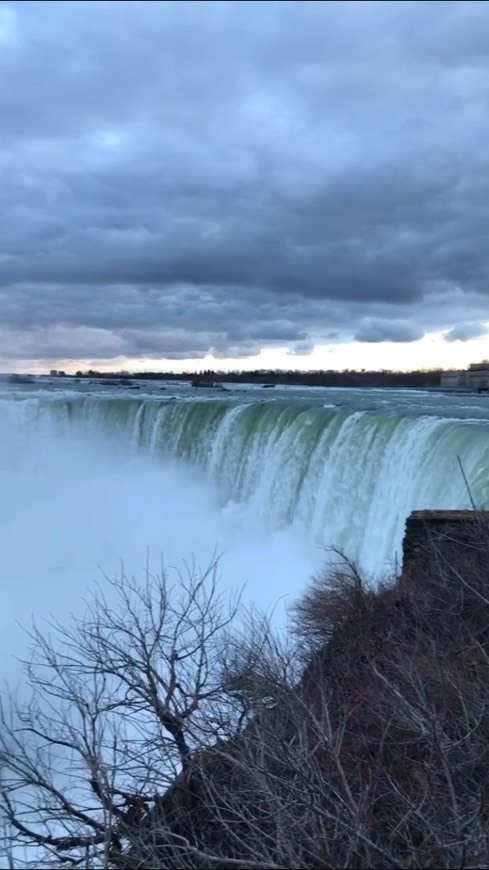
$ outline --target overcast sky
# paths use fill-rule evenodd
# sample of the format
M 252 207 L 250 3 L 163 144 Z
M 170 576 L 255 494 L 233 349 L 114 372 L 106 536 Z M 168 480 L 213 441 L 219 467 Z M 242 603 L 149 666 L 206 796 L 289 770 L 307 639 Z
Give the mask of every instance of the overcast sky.
M 207 363 L 210 352 L 216 365 L 256 366 L 260 361 L 308 368 L 347 364 L 412 367 L 432 361 L 455 365 L 489 353 L 489 8 L 488 2 L 170 2 L 0 2 L 0 368 L 95 364 L 179 368 Z

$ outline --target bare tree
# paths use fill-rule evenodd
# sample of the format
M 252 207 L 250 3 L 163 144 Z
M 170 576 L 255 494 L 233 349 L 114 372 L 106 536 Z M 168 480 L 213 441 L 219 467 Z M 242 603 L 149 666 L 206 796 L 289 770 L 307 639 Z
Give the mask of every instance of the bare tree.
M 187 764 L 192 753 L 236 732 L 244 715 L 238 702 L 221 689 L 221 666 L 230 626 L 238 609 L 238 600 L 219 592 L 215 562 L 202 574 L 193 565 L 176 575 L 172 584 L 165 572 L 153 577 L 148 571 L 142 584 L 122 573 L 116 580 L 107 579 L 87 605 L 85 615 L 69 624 L 51 623 L 30 632 L 30 656 L 24 664 L 31 693 L 28 698 L 9 694 L 1 700 L 0 757 L 2 811 L 18 856 L 20 844 L 27 848 L 26 866 L 109 866 L 124 849 L 129 835 Z
M 0 744 L 5 851 L 17 865 L 131 868 L 230 868 L 256 870 L 287 868 L 471 868 L 489 866 L 489 563 L 485 545 L 456 558 L 435 547 L 430 561 L 375 589 L 365 584 L 356 566 L 345 561 L 314 581 L 296 609 L 293 635 L 281 639 L 257 613 L 239 619 L 239 601 L 226 598 L 217 589 L 215 564 L 202 576 L 192 566 L 172 587 L 165 576 L 147 577 L 142 586 L 124 575 L 98 592 L 80 621 L 32 633 L 32 654 L 26 666 L 33 693 L 31 697 L 4 700 Z M 27 858 L 17 858 L 19 845 L 28 849 Z

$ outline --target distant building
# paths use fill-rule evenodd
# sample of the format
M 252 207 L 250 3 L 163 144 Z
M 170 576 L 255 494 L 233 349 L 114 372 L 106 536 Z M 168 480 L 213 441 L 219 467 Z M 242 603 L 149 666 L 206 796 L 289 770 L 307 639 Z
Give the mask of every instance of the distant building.
M 58 375 L 58 371 L 56 370 L 50 370 L 50 376 L 52 377 L 56 377 Z
M 442 373 L 440 383 L 441 387 L 448 389 L 464 389 L 479 392 L 489 392 L 489 361 L 485 360 L 481 362 L 470 364 L 468 370 L 460 371 L 451 371 Z
M 442 372 L 440 381 L 440 385 L 444 388 L 451 388 L 455 389 L 462 388 L 468 388 L 468 378 L 467 380 L 468 372 L 466 371 L 449 371 L 447 372 Z

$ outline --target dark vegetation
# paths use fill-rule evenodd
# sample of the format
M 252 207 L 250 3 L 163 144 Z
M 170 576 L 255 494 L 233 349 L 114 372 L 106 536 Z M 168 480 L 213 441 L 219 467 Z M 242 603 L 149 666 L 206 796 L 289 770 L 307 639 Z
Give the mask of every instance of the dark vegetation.
M 202 372 L 166 373 L 152 371 L 135 374 L 124 373 L 124 377 L 129 379 L 162 380 L 219 383 L 242 383 L 311 386 L 342 387 L 388 387 L 431 388 L 440 386 L 441 370 L 420 370 L 408 372 L 351 370 L 339 371 L 302 371 L 264 370 L 227 372 L 208 370 Z M 121 373 L 100 373 L 92 370 L 85 372 L 77 371 L 76 378 L 121 378 Z
M 4 851 L 10 866 L 152 868 L 468 868 L 489 867 L 489 534 L 486 518 L 480 514 L 458 540 L 450 531 L 409 544 L 402 575 L 373 589 L 365 583 L 354 566 L 344 560 L 314 581 L 294 610 L 292 631 L 285 641 L 274 633 L 265 618 L 241 614 L 239 603 L 220 594 L 214 566 L 202 577 L 192 569 L 172 585 L 168 577 L 147 577 L 141 584 L 122 575 L 95 596 L 78 622 L 32 630 L 32 649 L 26 667 L 33 695 L 4 698 L 0 747 L 2 807 L 5 824 Z

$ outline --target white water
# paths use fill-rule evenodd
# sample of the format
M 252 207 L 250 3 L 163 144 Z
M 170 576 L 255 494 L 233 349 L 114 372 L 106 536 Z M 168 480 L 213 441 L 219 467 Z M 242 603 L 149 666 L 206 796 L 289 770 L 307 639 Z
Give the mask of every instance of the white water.
M 17 654 L 24 644 L 14 620 L 29 622 L 30 615 L 78 609 L 80 597 L 101 572 L 116 573 L 121 557 L 130 573 L 143 572 L 148 552 L 151 564 L 181 564 L 192 557 L 204 568 L 216 549 L 222 553 L 221 568 L 225 586 L 240 587 L 247 582 L 246 596 L 269 608 L 281 597 L 290 600 L 304 587 L 312 571 L 325 560 L 324 546 L 337 545 L 372 574 L 384 573 L 399 559 L 405 518 L 413 508 L 467 507 L 470 501 L 456 459 L 461 456 L 474 498 L 482 507 L 489 502 L 489 413 L 483 401 L 470 396 L 463 400 L 418 395 L 334 391 L 286 393 L 265 401 L 258 395 L 189 398 L 184 392 L 173 402 L 158 398 L 40 394 L 29 392 L 0 401 L 0 567 L 2 651 Z
M 271 531 L 263 526 L 246 505 L 223 504 L 219 491 L 198 472 L 168 459 L 155 462 L 148 457 L 113 448 L 109 441 L 88 440 L 75 431 L 63 432 L 46 420 L 37 419 L 35 406 L 0 403 L 0 588 L 1 592 L 0 627 L 1 676 L 11 678 L 18 669 L 12 657 L 23 654 L 26 638 L 17 623 L 28 627 L 32 616 L 64 615 L 80 611 L 80 599 L 96 581 L 103 580 L 101 570 L 112 576 L 119 572 L 121 558 L 127 571 L 142 577 L 148 559 L 153 570 L 158 570 L 161 562 L 181 568 L 184 561 L 194 560 L 201 569 L 206 568 L 216 551 L 221 555 L 219 569 L 224 586 L 239 589 L 245 585 L 244 598 L 270 609 L 281 598 L 282 604 L 304 586 L 313 569 L 321 564 L 322 554 L 287 529 Z

